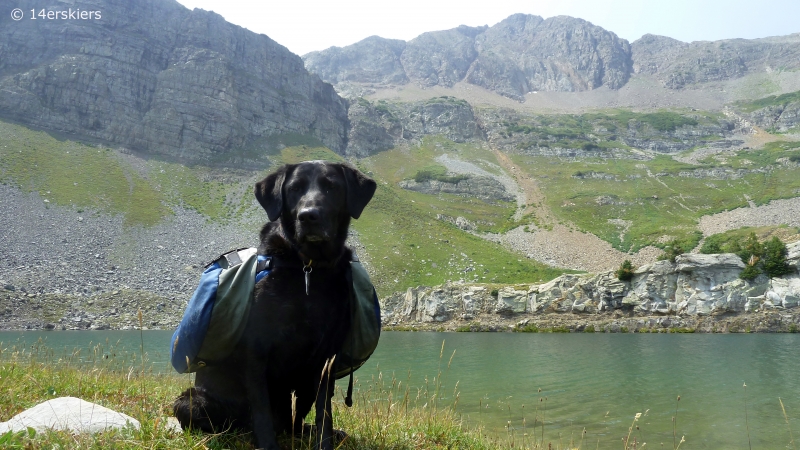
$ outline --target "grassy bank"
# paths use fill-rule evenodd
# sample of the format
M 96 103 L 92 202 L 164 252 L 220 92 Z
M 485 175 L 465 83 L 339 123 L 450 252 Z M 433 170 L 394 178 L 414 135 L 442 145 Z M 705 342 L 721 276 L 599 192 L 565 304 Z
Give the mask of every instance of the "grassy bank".
M 104 449 L 108 448 L 127 449 L 252 449 L 251 436 L 245 433 L 231 432 L 218 435 L 176 431 L 168 426 L 172 403 L 175 397 L 192 383 L 191 375 L 155 374 L 148 365 L 146 355 L 117 355 L 113 344 L 98 344 L 89 355 L 76 352 L 60 355 L 40 343 L 27 347 L 11 347 L 0 345 L 0 421 L 6 421 L 20 412 L 46 400 L 66 396 L 72 396 L 96 403 L 133 417 L 141 423 L 140 430 L 128 429 L 99 433 L 94 435 L 52 431 L 37 433 L 31 430 L 0 435 L 0 447 L 11 449 Z M 396 379 L 386 380 L 380 377 L 357 385 L 352 408 L 344 407 L 340 393 L 334 399 L 334 426 L 347 432 L 350 436 L 337 447 L 341 449 L 495 449 L 510 448 L 511 444 L 484 436 L 480 429 L 465 428 L 454 409 L 457 403 L 457 393 L 445 403 L 435 376 L 425 388 L 418 389 Z M 284 435 L 281 441 L 282 448 L 310 449 L 313 445 L 307 437 L 294 439 Z M 541 448 L 531 442 L 527 448 Z

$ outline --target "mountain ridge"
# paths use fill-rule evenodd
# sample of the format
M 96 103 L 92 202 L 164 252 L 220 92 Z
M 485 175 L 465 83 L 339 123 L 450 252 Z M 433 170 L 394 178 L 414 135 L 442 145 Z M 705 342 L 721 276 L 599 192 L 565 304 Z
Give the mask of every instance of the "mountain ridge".
M 227 162 L 229 149 L 274 147 L 283 135 L 307 135 L 340 152 L 346 145 L 346 104 L 329 85 L 306 72 L 301 59 L 268 37 L 228 23 L 218 14 L 198 9 L 190 10 L 172 0 L 141 0 L 135 3 L 112 0 L 97 2 L 76 2 L 73 6 L 88 9 L 104 9 L 101 21 L 61 21 L 27 20 L 16 22 L 4 14 L 0 22 L 0 116 L 16 122 L 75 135 L 152 154 L 160 154 L 190 162 Z M 30 0 L 21 0 L 17 6 L 24 11 L 38 6 Z
M 461 81 L 488 89 L 506 97 L 524 101 L 527 93 L 534 91 L 557 92 L 582 92 L 603 87 L 618 89 L 627 84 L 631 76 L 638 74 L 657 75 L 658 82 L 673 90 L 711 81 L 730 80 L 765 70 L 797 70 L 800 66 L 800 33 L 757 39 L 732 39 L 686 43 L 669 37 L 647 34 L 631 43 L 613 33 L 582 19 L 559 15 L 546 19 L 535 15 L 515 14 L 492 26 L 474 27 L 461 26 L 453 29 L 427 32 L 407 42 L 394 40 L 395 49 L 403 49 L 394 56 L 394 80 L 388 84 L 377 71 L 366 81 L 347 76 L 358 71 L 358 65 L 329 64 L 336 56 L 357 48 L 363 53 L 358 60 L 373 68 L 362 41 L 345 47 L 335 47 L 302 55 L 308 69 L 335 85 L 344 82 L 367 83 L 377 87 L 415 83 L 421 86 L 451 86 Z M 457 35 L 456 52 L 443 52 L 437 45 L 437 40 L 449 39 L 452 44 Z M 471 29 L 475 33 L 471 37 L 458 31 Z M 372 36 L 373 41 L 384 38 Z

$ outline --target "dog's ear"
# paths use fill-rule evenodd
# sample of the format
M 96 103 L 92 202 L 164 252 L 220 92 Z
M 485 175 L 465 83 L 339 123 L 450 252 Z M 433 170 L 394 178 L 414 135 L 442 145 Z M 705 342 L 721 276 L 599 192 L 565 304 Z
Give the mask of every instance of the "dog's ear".
M 348 165 L 342 164 L 341 166 L 343 170 L 347 184 L 347 204 L 348 212 L 352 218 L 358 219 L 362 212 L 373 196 L 377 187 L 376 182 L 356 169 Z
M 287 173 L 289 169 L 289 165 L 284 165 L 275 172 L 269 175 L 262 181 L 256 183 L 254 192 L 256 198 L 266 212 L 270 221 L 274 221 L 278 219 L 281 213 L 283 204 L 282 191 L 282 187 Z

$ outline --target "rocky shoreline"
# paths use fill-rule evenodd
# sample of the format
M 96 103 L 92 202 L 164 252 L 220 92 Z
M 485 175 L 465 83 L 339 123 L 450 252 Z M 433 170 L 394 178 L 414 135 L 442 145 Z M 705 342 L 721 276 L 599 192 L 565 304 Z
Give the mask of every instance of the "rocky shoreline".
M 796 273 L 771 279 L 762 275 L 751 281 L 741 280 L 739 274 L 745 265 L 733 254 L 702 255 L 698 254 L 679 255 L 674 262 L 663 261 L 639 267 L 630 281 L 620 281 L 610 272 L 583 275 L 567 274 L 543 284 L 510 286 L 449 283 L 441 286 L 413 288 L 382 298 L 381 305 L 384 329 L 405 331 L 576 332 L 705 333 L 798 332 L 800 324 L 800 241 L 790 245 L 788 261 Z M 0 329 L 100 330 L 109 329 L 175 329 L 182 315 L 185 302 L 181 297 L 129 289 L 97 292 L 93 294 L 29 293 L 6 286 L 0 291 Z
M 539 333 L 795 333 L 800 331 L 800 310 L 778 311 L 762 311 L 751 313 L 727 313 L 716 316 L 638 315 L 630 311 L 619 311 L 597 314 L 558 313 L 534 314 L 500 317 L 489 315 L 481 315 L 472 320 L 457 320 L 440 324 L 419 322 L 384 326 L 383 331 L 412 331 L 463 332 L 516 332 Z
M 557 312 L 506 314 L 483 313 L 469 318 L 460 318 L 443 322 L 385 321 L 383 331 L 488 332 L 579 333 L 794 333 L 800 331 L 800 308 L 777 308 L 746 312 L 725 312 L 712 315 L 666 314 L 645 314 L 624 308 L 596 313 Z M 33 330 L 125 330 L 134 329 L 155 330 L 174 330 L 182 317 L 184 304 L 159 295 L 140 291 L 116 291 L 98 294 L 88 297 L 50 294 L 31 297 L 23 293 L 0 290 L 0 303 L 16 307 L 12 315 L 7 308 L 0 323 L 0 331 Z M 142 322 L 138 316 L 138 311 L 142 311 Z
M 630 281 L 621 281 L 611 272 L 581 275 L 567 274 L 543 284 L 509 286 L 489 285 L 472 285 L 451 283 L 434 287 L 418 287 L 382 299 L 383 322 L 387 329 L 458 331 L 630 332 L 794 332 L 798 330 L 800 314 L 800 241 L 788 246 L 788 262 L 795 272 L 782 277 L 770 278 L 762 274 L 750 282 L 738 277 L 745 265 L 735 254 L 688 254 L 678 256 L 674 262 L 666 260 L 638 267 Z

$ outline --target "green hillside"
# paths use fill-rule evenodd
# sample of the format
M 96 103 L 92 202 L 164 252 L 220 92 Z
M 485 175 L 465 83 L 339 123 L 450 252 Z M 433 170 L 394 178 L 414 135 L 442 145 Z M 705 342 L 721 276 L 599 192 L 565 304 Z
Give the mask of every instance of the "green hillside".
M 265 217 L 253 197 L 252 184 L 269 172 L 219 169 L 131 157 L 110 149 L 55 139 L 46 133 L 0 122 L 0 182 L 18 187 L 27 192 L 36 192 L 51 205 L 67 206 L 82 211 L 123 216 L 127 226 L 152 226 L 169 217 L 174 207 L 183 207 L 197 211 L 212 222 L 246 221 L 247 229 L 255 230 Z M 360 219 L 353 223 L 372 260 L 375 284 L 382 295 L 420 285 L 432 285 L 458 279 L 491 283 L 510 283 L 544 281 L 563 273 L 507 251 L 498 244 L 480 239 L 436 218 L 436 213 L 466 217 L 484 224 L 486 231 L 500 231 L 508 228 L 515 207 L 509 203 L 491 204 L 478 200 L 445 195 L 436 197 L 403 190 L 397 186 L 397 171 L 415 172 L 432 164 L 436 145 L 451 148 L 449 143 L 434 139 L 413 151 L 392 170 L 390 159 L 403 152 L 396 149 L 358 163 L 361 169 L 372 173 L 380 185 L 376 195 Z M 287 148 L 269 157 L 275 165 L 313 159 L 341 161 L 341 157 L 326 148 L 301 145 Z M 466 149 L 465 154 L 478 149 Z
M 746 206 L 749 199 L 759 206 L 775 199 L 796 197 L 800 191 L 800 179 L 796 165 L 781 163 L 800 159 L 800 143 L 773 142 L 758 150 L 741 150 L 723 162 L 709 157 L 697 166 L 679 162 L 666 155 L 660 155 L 649 161 L 626 159 L 592 158 L 572 159 L 517 155 L 513 158 L 527 173 L 538 180 L 547 196 L 547 202 L 553 212 L 563 220 L 571 221 L 581 229 L 595 234 L 623 251 L 636 251 L 646 245 L 662 246 L 672 239 L 697 243 L 701 237 L 695 229 L 700 216 Z M 624 231 L 617 220 L 630 221 L 630 228 Z

